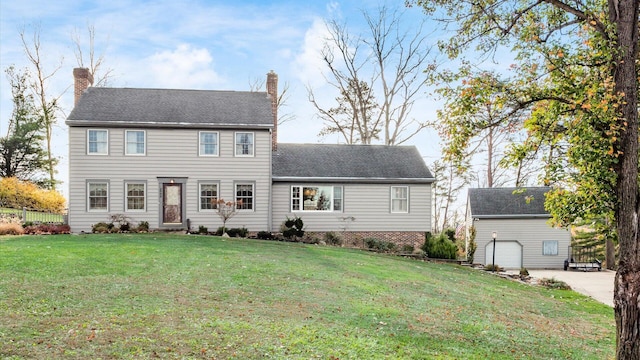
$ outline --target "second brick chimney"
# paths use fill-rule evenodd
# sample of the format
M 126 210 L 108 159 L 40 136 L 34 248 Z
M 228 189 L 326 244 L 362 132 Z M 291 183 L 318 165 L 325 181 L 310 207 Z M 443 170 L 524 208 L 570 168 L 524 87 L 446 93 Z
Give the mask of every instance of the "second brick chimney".
M 94 80 L 92 75 L 88 68 L 73 68 L 74 84 L 74 104 L 75 106 L 85 90 L 92 85 Z
M 275 151 L 277 150 L 277 136 L 278 114 L 278 89 L 277 91 L 278 75 L 272 70 L 267 74 L 266 89 L 271 99 L 271 103 L 273 120 L 272 141 L 272 150 Z

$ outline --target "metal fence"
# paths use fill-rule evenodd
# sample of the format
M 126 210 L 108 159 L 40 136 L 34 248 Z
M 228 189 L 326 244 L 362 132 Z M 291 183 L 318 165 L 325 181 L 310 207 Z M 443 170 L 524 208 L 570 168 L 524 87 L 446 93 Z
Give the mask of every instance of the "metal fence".
M 0 215 L 11 216 L 11 215 L 16 216 L 20 219 L 22 223 L 31 223 L 38 224 L 42 223 L 57 224 L 68 224 L 68 212 L 66 208 L 62 213 L 57 213 L 34 210 L 26 208 L 21 209 L 7 209 L 5 208 L 0 210 Z

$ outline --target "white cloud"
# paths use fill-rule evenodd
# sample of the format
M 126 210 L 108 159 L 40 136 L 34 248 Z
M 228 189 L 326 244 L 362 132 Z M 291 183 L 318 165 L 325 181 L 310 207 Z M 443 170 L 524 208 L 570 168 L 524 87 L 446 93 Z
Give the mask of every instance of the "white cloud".
M 221 78 L 213 69 L 213 58 L 207 49 L 194 47 L 188 44 L 179 44 L 175 50 L 167 51 L 163 51 L 150 56 L 147 60 L 151 78 L 150 81 L 154 86 L 165 88 L 211 89 L 215 89 L 217 84 L 222 83 Z
M 326 83 L 322 74 L 322 70 L 325 65 L 321 55 L 322 50 L 326 39 L 328 38 L 329 34 L 324 22 L 321 18 L 316 18 L 309 29 L 305 32 L 304 41 L 300 52 L 296 57 L 294 61 L 295 76 L 304 84 L 308 84 L 313 87 Z

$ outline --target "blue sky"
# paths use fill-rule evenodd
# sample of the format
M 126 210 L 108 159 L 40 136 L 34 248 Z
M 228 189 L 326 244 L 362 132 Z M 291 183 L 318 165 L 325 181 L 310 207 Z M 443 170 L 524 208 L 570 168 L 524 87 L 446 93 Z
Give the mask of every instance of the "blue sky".
M 66 196 L 68 139 L 64 119 L 73 107 L 72 69 L 78 65 L 74 52 L 73 33 L 78 32 L 84 45 L 88 45 L 87 25 L 95 26 L 95 52 L 105 56 L 105 67 L 114 70 L 108 86 L 116 87 L 175 88 L 225 90 L 249 90 L 251 82 L 266 79 L 266 73 L 273 69 L 279 75 L 280 89 L 285 82 L 289 84 L 291 96 L 284 111 L 296 117 L 278 128 L 280 142 L 335 143 L 338 138 L 318 138 L 322 124 L 308 100 L 306 86 L 312 86 L 316 95 L 330 102 L 336 95 L 325 83 L 322 73 L 322 60 L 319 55 L 325 30 L 323 20 L 330 18 L 341 18 L 355 31 L 363 27 L 362 10 L 376 11 L 381 1 L 296 1 L 292 0 L 264 1 L 241 0 L 233 1 L 186 1 L 174 0 L 146 1 L 124 0 L 97 1 L 3 0 L 0 4 L 0 66 L 3 72 L 0 82 L 0 134 L 5 135 L 12 108 L 10 91 L 4 71 L 10 64 L 22 68 L 28 65 L 19 34 L 23 28 L 28 37 L 34 33 L 33 26 L 39 26 L 45 70 L 49 72 L 60 66 L 50 82 L 49 93 L 55 95 L 62 94 L 61 105 L 63 112 L 54 131 L 56 154 L 60 159 L 59 178 L 65 182 L 61 189 Z M 439 157 L 437 136 L 430 130 L 417 135 L 409 144 L 417 146 L 428 164 Z M 435 105 L 426 92 L 414 109 L 414 118 L 435 120 Z M 407 9 L 404 20 L 419 22 L 424 16 L 418 8 Z M 387 1 L 388 6 L 403 6 L 404 0 Z

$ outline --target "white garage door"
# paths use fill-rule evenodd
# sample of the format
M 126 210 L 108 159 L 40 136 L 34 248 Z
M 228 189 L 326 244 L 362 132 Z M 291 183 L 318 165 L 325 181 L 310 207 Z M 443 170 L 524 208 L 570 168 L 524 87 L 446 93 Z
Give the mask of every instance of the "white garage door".
M 512 269 L 520 269 L 522 266 L 522 247 L 517 241 L 496 241 L 495 264 L 503 268 Z M 490 242 L 485 249 L 485 265 L 493 264 L 493 242 Z

